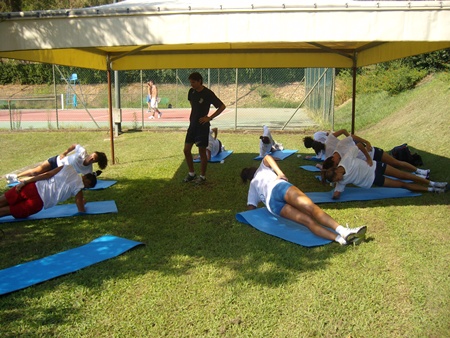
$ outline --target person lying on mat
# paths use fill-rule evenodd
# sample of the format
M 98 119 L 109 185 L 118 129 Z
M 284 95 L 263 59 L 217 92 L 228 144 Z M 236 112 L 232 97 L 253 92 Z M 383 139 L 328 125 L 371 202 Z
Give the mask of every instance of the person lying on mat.
M 250 184 L 247 201 L 248 209 L 256 209 L 260 201 L 263 202 L 269 211 L 276 216 L 280 216 L 306 226 L 316 235 L 340 243 L 341 245 L 354 244 L 359 244 L 364 238 L 367 228 L 365 225 L 357 228 L 350 228 L 342 226 L 315 204 L 297 187 L 288 182 L 287 178 L 281 170 L 272 156 L 266 155 L 258 168 L 252 167 L 243 169 L 241 173 L 241 178 L 244 183 L 249 180 Z M 325 228 L 323 226 L 335 230 L 337 234 Z
M 272 137 L 270 131 L 268 127 L 264 125 L 263 128 L 263 133 L 264 134 L 259 137 L 260 141 L 259 140 L 260 149 L 259 156 L 262 157 L 272 152 L 274 152 L 278 150 L 282 150 L 284 149 L 282 144 L 281 143 L 277 143 Z
M 319 137 L 317 137 L 317 140 L 310 137 L 305 137 L 303 141 L 306 148 L 313 148 L 316 154 L 316 157 L 323 160 L 332 155 L 337 146 L 340 141 L 339 137 L 342 135 L 345 135 L 345 137 L 350 137 L 355 143 L 360 142 L 366 145 L 369 150 L 371 149 L 371 144 L 367 141 L 354 134 L 350 135 L 350 134 L 346 129 L 342 129 L 332 133 L 326 133 L 326 137 L 323 136 L 323 134 Z M 321 164 L 317 164 L 316 167 L 321 168 Z M 311 158 L 311 156 L 304 157 L 307 159 Z M 320 133 L 324 132 L 319 132 Z
M 65 201 L 75 195 L 75 201 L 79 212 L 85 212 L 85 202 L 82 189 L 95 187 L 97 180 L 96 175 L 92 173 L 86 174 L 82 176 L 77 173 L 72 165 L 64 165 L 22 181 L 16 186 L 10 189 L 0 196 L 0 217 L 4 216 L 11 215 L 15 218 L 25 218 L 42 210 L 50 208 L 61 202 Z
M 208 161 L 213 157 L 217 156 L 219 154 L 223 151 L 225 151 L 224 147 L 219 139 L 217 139 L 218 132 L 218 128 L 212 128 L 210 131 L 209 137 L 208 146 L 206 149 L 206 153 Z M 194 159 L 198 160 L 199 158 L 200 160 L 200 155 L 197 155 Z
M 435 182 L 427 179 L 395 168 L 385 163 L 376 161 L 364 161 L 358 158 L 358 148 L 353 146 L 345 155 L 336 167 L 332 167 L 322 171 L 322 180 L 323 184 L 327 180 L 336 184 L 333 194 L 333 199 L 338 199 L 345 188 L 346 184 L 353 184 L 362 188 L 369 188 L 373 185 L 385 187 L 400 188 L 404 188 L 412 191 L 423 192 L 434 192 L 441 193 L 446 191 L 447 186 L 447 182 Z M 399 181 L 385 176 L 385 175 L 400 179 Z M 401 180 L 410 180 L 415 183 L 408 183 Z
M 98 163 L 99 169 L 106 169 L 108 161 L 105 153 L 97 151 L 89 155 L 82 146 L 77 144 L 73 144 L 65 151 L 62 154 L 54 156 L 45 161 L 35 168 L 29 169 L 16 175 L 14 174 L 8 174 L 6 177 L 9 183 L 18 182 L 21 177 L 35 176 L 61 166 L 66 165 L 71 165 L 80 174 L 87 174 L 93 172 L 93 163 Z

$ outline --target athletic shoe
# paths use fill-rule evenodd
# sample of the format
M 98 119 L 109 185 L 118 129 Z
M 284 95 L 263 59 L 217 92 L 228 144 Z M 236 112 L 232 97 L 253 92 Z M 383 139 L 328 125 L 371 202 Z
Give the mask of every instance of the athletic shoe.
M 349 243 L 355 240 L 355 238 L 362 238 L 364 237 L 367 230 L 367 226 L 363 226 L 355 228 L 349 228 L 347 224 L 347 228 L 344 234 L 341 234 L 342 237 Z
M 158 118 L 161 118 L 162 114 L 163 113 L 158 113 Z
M 154 116 L 149 116 L 149 119 L 154 119 Z
M 446 182 L 436 182 L 432 181 L 431 183 L 430 181 L 430 186 L 436 188 L 444 188 L 444 189 L 446 188 L 448 183 Z
M 188 183 L 186 182 L 191 182 L 195 180 L 197 176 L 196 175 L 192 176 L 188 174 L 184 179 L 183 182 Z
M 199 176 L 194 180 L 194 182 L 197 186 L 198 185 L 204 184 L 206 182 L 206 178 Z
M 353 245 L 355 246 L 361 244 L 364 240 L 364 236 L 360 237 L 355 237 L 347 241 L 346 245 Z
M 8 183 L 8 184 L 17 183 L 18 181 L 17 175 L 15 174 L 7 174 L 5 177 Z
M 432 192 L 440 194 L 440 193 L 444 193 L 446 192 L 446 188 L 436 187 L 432 187 L 433 191 L 432 189 Z
M 420 169 L 418 168 L 415 173 L 417 175 L 425 178 L 428 179 L 430 175 L 430 170 L 428 169 Z

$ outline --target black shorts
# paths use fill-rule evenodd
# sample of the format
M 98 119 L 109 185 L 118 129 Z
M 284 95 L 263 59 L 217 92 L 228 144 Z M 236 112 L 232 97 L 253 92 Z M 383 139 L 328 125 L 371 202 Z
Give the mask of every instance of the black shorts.
M 374 153 L 373 160 L 378 161 L 376 162 L 381 162 L 383 153 L 384 153 L 384 150 L 380 148 L 374 147 Z
M 387 164 L 380 162 L 376 162 L 375 177 L 373 184 L 379 186 L 384 186 L 385 178 L 384 174 L 386 169 Z
M 49 164 L 50 162 L 51 170 L 54 169 L 58 167 L 57 162 L 57 156 L 55 156 L 48 159 Z
M 197 147 L 202 147 L 206 148 L 208 146 L 209 140 L 210 127 L 208 123 L 206 126 L 202 125 L 196 125 L 198 124 L 194 125 L 190 125 L 187 132 L 185 140 L 185 143 L 189 144 L 193 144 L 195 143 Z

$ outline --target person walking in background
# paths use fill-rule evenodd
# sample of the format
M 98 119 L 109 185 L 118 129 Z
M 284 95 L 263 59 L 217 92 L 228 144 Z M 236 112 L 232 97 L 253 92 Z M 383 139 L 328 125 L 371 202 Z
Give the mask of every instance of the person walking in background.
M 208 159 L 206 150 L 209 144 L 210 126 L 210 121 L 219 115 L 225 110 L 226 106 L 215 94 L 215 93 L 203 85 L 203 78 L 201 74 L 197 72 L 192 72 L 189 77 L 191 88 L 188 93 L 188 99 L 191 105 L 190 122 L 186 135 L 184 149 L 184 154 L 189 172 L 183 182 L 194 182 L 199 185 L 206 181 L 206 174 Z M 198 148 L 201 162 L 200 174 L 197 178 L 194 168 L 192 152 L 192 148 L 195 143 Z M 217 109 L 212 115 L 208 116 L 211 104 Z
M 147 101 L 150 97 L 150 102 L 148 102 L 149 106 L 149 111 L 152 115 L 149 116 L 150 119 L 154 119 L 156 113 L 158 114 L 158 118 L 161 118 L 162 114 L 159 110 L 158 107 L 158 99 L 159 101 L 158 94 L 158 90 L 153 80 L 148 81 L 148 96 Z

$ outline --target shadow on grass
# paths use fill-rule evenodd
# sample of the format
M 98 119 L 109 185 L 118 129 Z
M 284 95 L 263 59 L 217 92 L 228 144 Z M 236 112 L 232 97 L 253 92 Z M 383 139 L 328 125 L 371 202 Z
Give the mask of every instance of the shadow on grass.
M 5 224 L 1 225 L 7 236 L 0 242 L 3 257 L 2 268 L 40 258 L 85 244 L 104 234 L 111 234 L 146 243 L 116 258 L 86 268 L 76 273 L 51 280 L 38 286 L 3 296 L 3 324 L 24 320 L 46 325 L 67 322 L 71 312 L 77 312 L 83 305 L 83 295 L 74 295 L 73 306 L 69 308 L 54 307 L 41 309 L 29 306 L 26 300 L 30 297 L 43 297 L 57 286 L 68 288 L 76 285 L 101 292 L 108 281 L 127 280 L 155 271 L 162 275 L 183 276 L 202 265 L 212 266 L 232 272 L 226 283 L 234 284 L 244 281 L 251 284 L 275 287 L 292 282 L 305 272 L 326 269 L 331 258 L 354 248 L 340 246 L 335 243 L 318 248 L 305 248 L 258 231 L 253 227 L 237 222 L 234 215 L 245 210 L 248 186 L 241 183 L 239 173 L 244 166 L 259 166 L 260 161 L 254 161 L 255 154 L 245 153 L 234 153 L 223 163 L 208 164 L 207 184 L 200 186 L 181 182 L 187 171 L 182 159 L 172 178 L 167 180 L 121 178 L 113 187 L 100 191 L 89 191 L 85 194 L 88 200 L 115 200 L 119 210 L 118 214 L 100 215 Z M 448 204 L 448 196 L 424 195 L 420 197 L 404 199 L 392 199 L 379 201 L 326 204 L 327 210 L 335 208 L 355 208 L 376 206 Z M 325 191 L 312 174 L 301 170 L 297 167 L 305 162 L 294 155 L 278 163 L 292 183 L 307 191 Z M 431 154 L 423 154 L 424 163 L 437 163 L 444 168 L 448 168 L 448 158 L 432 158 Z M 441 175 L 445 170 L 436 169 L 437 174 Z M 156 279 L 148 283 L 159 283 Z M 108 179 L 106 172 L 104 179 Z

